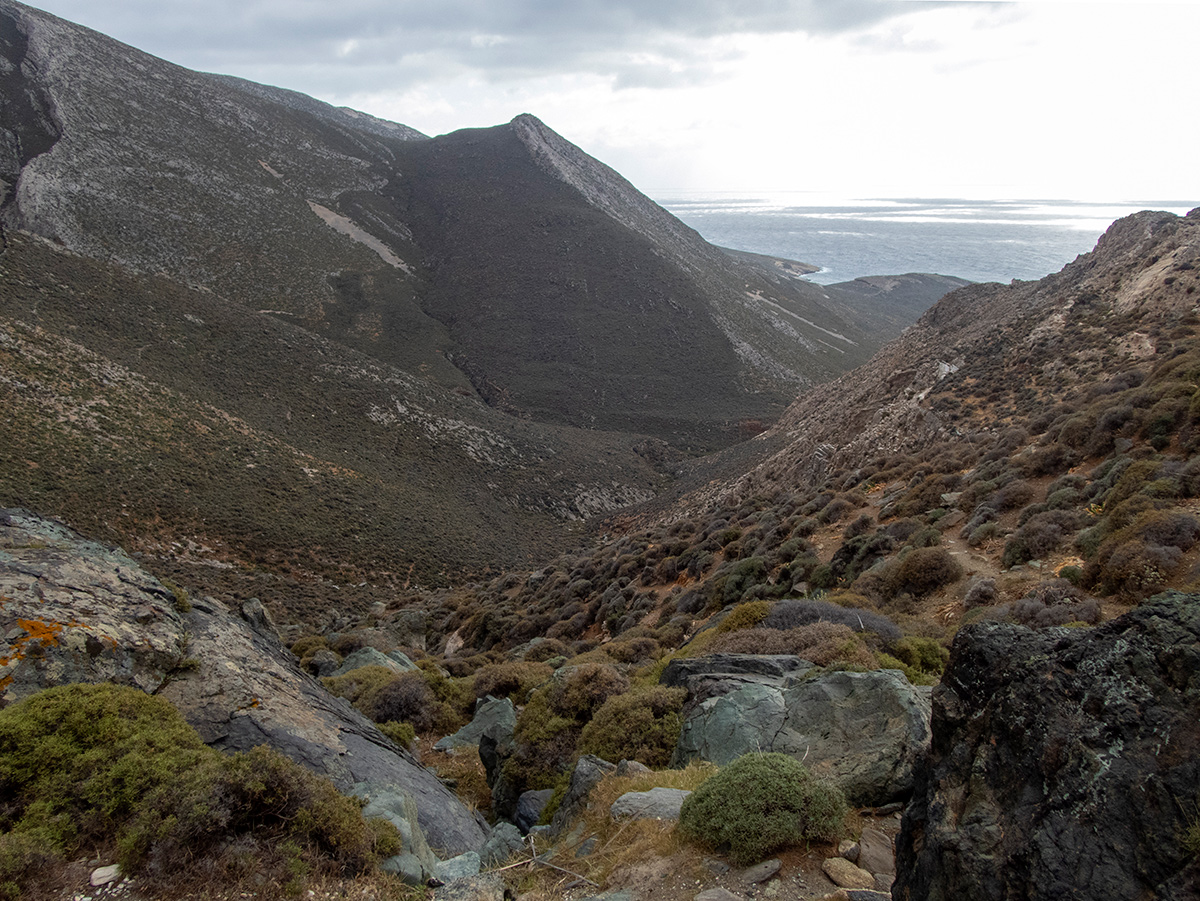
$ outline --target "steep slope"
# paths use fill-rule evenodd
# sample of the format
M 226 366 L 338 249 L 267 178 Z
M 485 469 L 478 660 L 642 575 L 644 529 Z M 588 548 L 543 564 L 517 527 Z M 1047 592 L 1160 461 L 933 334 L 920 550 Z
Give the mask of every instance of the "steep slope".
M 1200 264 L 1200 210 L 1183 218 L 1163 212 L 1144 212 L 1116 221 L 1091 252 L 1038 282 L 972 285 L 948 294 L 899 338 L 884 347 L 869 364 L 796 400 L 770 432 L 789 444 L 740 480 L 733 492 L 739 496 L 768 492 L 783 484 L 810 484 L 828 469 L 860 466 L 879 453 L 912 452 L 942 439 L 965 436 L 986 443 L 1007 425 L 1021 424 L 1050 409 L 1074 389 L 1084 389 L 1133 364 L 1151 360 L 1169 348 L 1172 336 L 1187 336 L 1194 327 Z
M 289 324 L 210 294 L 95 262 L 23 233 L 9 232 L 0 259 L 0 395 L 3 399 L 5 441 L 0 442 L 0 495 L 7 501 L 61 517 L 94 535 L 196 570 L 201 578 L 267 566 L 280 573 L 321 574 L 339 581 L 434 584 L 545 553 L 572 541 L 573 522 L 651 496 L 664 477 L 638 453 L 643 439 L 610 433 L 582 432 L 518 421 L 486 407 L 467 391 L 456 393 Z
M 34 232 L 87 256 L 207 289 L 454 388 L 477 390 L 491 405 L 541 421 L 646 432 L 696 448 L 711 448 L 741 437 L 741 420 L 772 419 L 796 391 L 866 360 L 877 338 L 846 322 L 809 288 L 769 281 L 709 245 L 615 174 L 528 115 L 500 127 L 426 139 L 411 129 L 319 103 L 293 93 L 185 70 L 33 9 L 3 0 L 0 15 L 6 72 L 0 176 L 9 187 L 0 214 L 6 226 Z

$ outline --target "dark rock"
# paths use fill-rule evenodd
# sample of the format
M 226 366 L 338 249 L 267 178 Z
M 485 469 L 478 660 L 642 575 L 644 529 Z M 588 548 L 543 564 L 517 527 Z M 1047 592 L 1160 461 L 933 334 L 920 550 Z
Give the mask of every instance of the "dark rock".
M 492 829 L 491 834 L 480 852 L 481 864 L 485 868 L 499 865 L 525 850 L 525 844 L 521 830 L 513 824 L 501 822 Z
M 493 748 L 511 741 L 516 722 L 516 712 L 512 701 L 507 698 L 499 699 L 489 696 L 477 700 L 472 721 L 458 731 L 439 740 L 434 746 L 436 750 L 445 751 L 466 747 L 477 747 L 482 736 L 487 735 L 493 740 Z M 495 780 L 494 770 L 497 764 L 493 761 L 491 767 L 485 762 L 489 784 L 493 784 Z
M 1200 596 L 1169 592 L 1106 624 L 1093 628 L 1032 630 L 1017 626 L 985 623 L 962 629 L 955 640 L 950 663 L 934 696 L 933 739 L 928 760 L 919 770 L 916 792 L 905 813 L 897 846 L 896 899 L 969 898 L 978 901 L 1009 899 L 1192 899 L 1200 897 L 1200 863 L 1182 847 L 1181 836 L 1194 821 L 1194 801 L 1200 774 Z
M 336 672 L 340 665 L 340 658 L 334 651 L 323 648 L 313 653 L 306 661 L 306 669 L 313 675 L 319 678 L 331 676 Z
M 572 774 L 568 789 L 551 822 L 551 834 L 556 836 L 562 833 L 586 808 L 588 796 L 593 788 L 608 774 L 615 770 L 615 765 L 593 755 L 583 755 L 578 761 Z
M 511 891 L 507 889 L 502 878 L 499 874 L 492 873 L 456 879 L 435 889 L 432 896 L 435 901 L 509 901 L 512 897 Z
M 405 793 L 415 803 L 421 828 L 432 846 L 454 854 L 480 847 L 487 836 L 470 811 L 410 754 L 392 744 L 366 718 L 300 670 L 294 656 L 281 645 L 264 614 L 248 601 L 241 616 L 211 597 L 193 598 L 189 609 L 123 552 L 83 539 L 59 525 L 17 510 L 0 513 L 0 646 L 0 688 L 6 703 L 56 684 L 110 682 L 132 685 L 170 700 L 207 743 L 224 751 L 241 751 L 265 744 L 332 780 L 344 792 L 363 782 L 367 792 Z M 138 609 L 152 608 L 157 615 L 139 623 Z
M 528 833 L 539 821 L 544 810 L 554 793 L 554 789 L 545 789 L 543 790 L 532 790 L 521 793 L 517 802 L 514 822 L 523 833 Z
M 816 775 L 835 780 L 853 805 L 881 804 L 907 795 L 912 791 L 914 766 L 929 742 L 930 690 L 913 686 L 896 670 L 861 673 L 832 672 L 801 680 L 783 689 L 753 682 L 727 694 L 704 701 L 688 715 L 672 758 L 676 767 L 698 758 L 724 765 L 751 751 L 776 751 L 798 757 Z
M 859 841 L 859 852 L 855 864 L 874 875 L 895 875 L 895 854 L 892 839 L 884 833 L 871 827 L 863 828 Z
M 802 675 L 814 665 L 794 655 L 713 654 L 701 657 L 676 659 L 668 663 L 660 678 L 661 683 L 668 686 L 685 688 L 688 692 L 688 708 L 692 707 L 709 698 L 723 695 L 749 684 L 760 684 L 783 688 L 788 679 Z

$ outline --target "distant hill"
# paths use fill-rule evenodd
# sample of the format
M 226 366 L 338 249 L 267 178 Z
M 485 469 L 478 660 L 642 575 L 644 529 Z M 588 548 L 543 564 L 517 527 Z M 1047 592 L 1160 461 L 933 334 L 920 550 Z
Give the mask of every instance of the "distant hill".
M 467 388 L 498 409 L 539 421 L 649 434 L 699 451 L 743 438 L 743 421 L 773 419 L 797 392 L 866 361 L 881 341 L 880 330 L 846 318 L 830 294 L 772 278 L 711 246 L 618 175 L 528 115 L 496 128 L 467 130 L 437 138 L 291 92 L 186 70 L 21 4 L 0 1 L 0 31 L 8 64 L 0 122 L 9 136 L 0 175 L 9 188 L 1 210 L 5 225 L 37 233 L 85 256 L 168 277 L 276 316 L 450 388 Z

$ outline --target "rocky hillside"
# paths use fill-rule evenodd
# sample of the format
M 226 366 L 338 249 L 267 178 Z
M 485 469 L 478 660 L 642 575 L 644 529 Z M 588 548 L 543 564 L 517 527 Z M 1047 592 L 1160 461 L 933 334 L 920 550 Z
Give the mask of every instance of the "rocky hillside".
M 505 125 L 428 139 L 410 129 L 284 91 L 185 70 L 79 27 L 7 0 L 0 7 L 6 73 L 0 120 L 4 134 L 2 219 L 7 226 L 35 233 L 93 259 L 163 276 L 269 314 L 449 388 L 476 394 L 497 409 L 542 422 L 645 433 L 700 450 L 742 438 L 740 421 L 773 419 L 799 390 L 865 361 L 879 344 L 880 332 L 842 316 L 828 295 L 811 285 L 774 281 L 709 245 L 619 176 L 528 115 Z

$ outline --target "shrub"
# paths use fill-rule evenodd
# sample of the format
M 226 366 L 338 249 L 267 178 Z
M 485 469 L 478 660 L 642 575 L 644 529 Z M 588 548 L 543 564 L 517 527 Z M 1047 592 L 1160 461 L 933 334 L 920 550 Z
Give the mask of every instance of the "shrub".
M 529 648 L 524 656 L 524 660 L 537 663 L 544 662 L 559 657 L 569 656 L 569 649 L 565 643 L 556 639 L 545 639 Z
M 888 587 L 894 595 L 904 592 L 917 596 L 923 596 L 962 577 L 963 568 L 946 549 L 941 547 L 915 549 L 894 564 L 888 576 Z
M 1003 565 L 1009 567 L 1035 559 L 1040 559 L 1061 546 L 1068 536 L 1074 534 L 1080 525 L 1078 515 L 1070 510 L 1049 510 L 1032 515 L 1011 537 L 1004 548 Z
M 834 840 L 841 834 L 847 807 L 844 797 L 836 787 L 814 777 L 795 759 L 780 753 L 752 753 L 740 757 L 703 783 L 685 799 L 680 813 L 679 830 L 687 838 L 713 849 L 728 845 L 730 861 L 739 866 L 752 864 L 787 846 L 810 840 Z
M 445 710 L 430 687 L 420 673 L 409 672 L 397 675 L 392 679 L 364 694 L 356 705 L 370 718 L 377 722 L 402 721 L 410 724 L 419 732 L 424 733 L 440 729 L 452 728 L 454 721 L 453 714 Z
M 729 632 L 751 628 L 761 622 L 767 615 L 771 606 L 768 601 L 759 600 L 741 604 L 735 607 L 722 620 L 717 628 L 718 632 Z
M 416 741 L 417 736 L 416 731 L 410 723 L 390 721 L 377 724 L 379 731 L 396 744 L 401 747 L 411 750 Z
M 399 853 L 399 834 L 388 823 L 363 821 L 359 802 L 339 794 L 331 783 L 266 747 L 228 756 L 207 747 L 170 703 L 126 686 L 76 684 L 46 690 L 0 710 L 0 829 L 6 833 L 0 846 L 0 866 L 66 855 L 113 841 L 125 872 L 177 877 L 184 866 L 214 858 L 235 838 L 258 857 L 259 871 L 270 878 L 266 852 L 272 843 L 295 842 L 308 860 L 335 870 L 362 872 L 374 865 L 378 855 Z M 28 875 L 9 872 L 2 875 L 11 881 Z
M 862 535 L 871 530 L 875 524 L 874 518 L 869 513 L 863 513 L 858 516 L 847 525 L 843 533 L 843 537 L 849 539 Z
M 652 768 L 661 768 L 668 765 L 682 726 L 681 710 L 687 690 L 658 685 L 648 688 L 610 697 L 596 712 L 581 734 L 578 746 L 579 753 L 596 755 L 610 761 L 636 760 Z
M 549 703 L 554 712 L 582 723 L 587 721 L 600 706 L 612 696 L 627 692 L 630 687 L 629 679 L 612 666 L 598 663 L 586 663 L 578 666 L 562 668 L 555 673 L 555 679 L 549 690 Z
M 475 675 L 473 681 L 473 693 L 477 699 L 490 695 L 497 698 L 509 698 L 515 703 L 519 704 L 524 702 L 530 691 L 548 680 L 553 675 L 553 669 L 546 664 L 526 660 L 485 665 Z
M 787 630 L 822 622 L 844 625 L 855 631 L 874 633 L 885 641 L 899 640 L 902 634 L 900 628 L 887 617 L 870 610 L 817 600 L 796 599 L 782 601 L 777 604 L 763 621 L 764 626 L 772 629 Z M 865 600 L 853 594 L 840 596 Z
M 976 578 L 971 581 L 963 600 L 964 606 L 968 609 L 990 605 L 996 598 L 996 587 L 995 580 L 991 578 Z
M 1074 622 L 1094 624 L 1100 621 L 1100 606 L 1094 598 L 1089 597 L 1064 579 L 1053 579 L 1038 584 L 1019 600 L 1013 604 L 998 608 L 998 614 L 1020 624 L 1036 628 L 1065 625 Z

